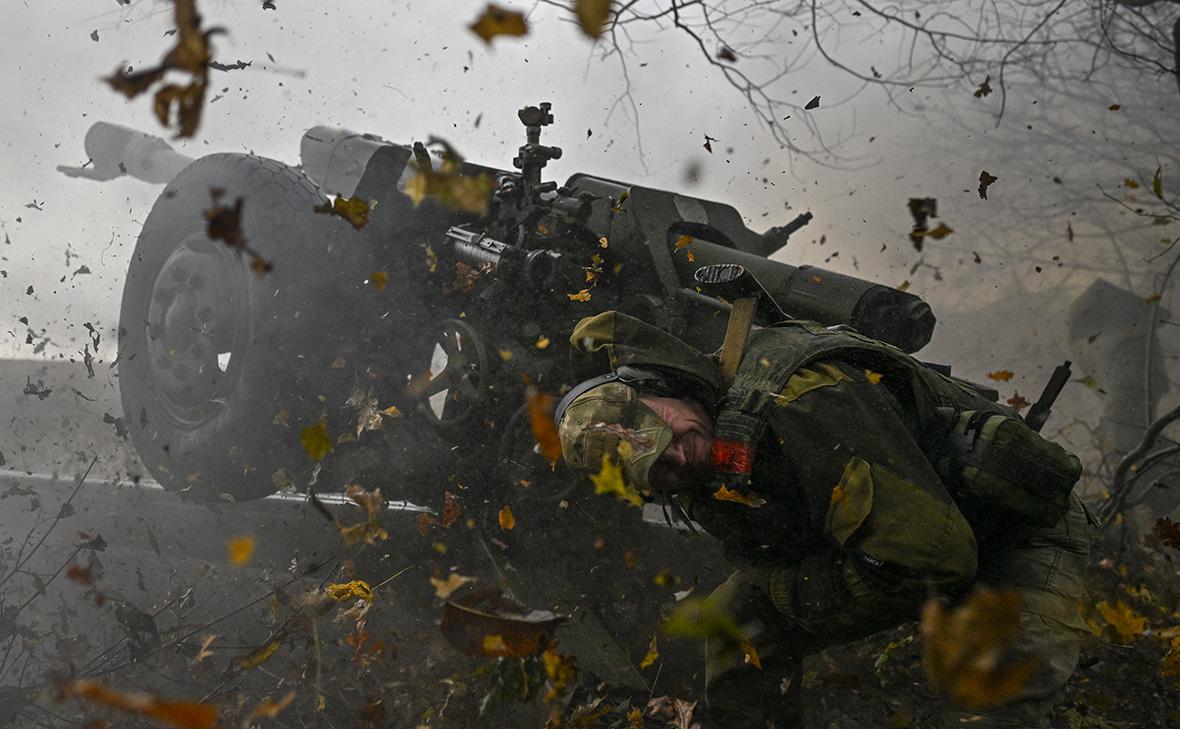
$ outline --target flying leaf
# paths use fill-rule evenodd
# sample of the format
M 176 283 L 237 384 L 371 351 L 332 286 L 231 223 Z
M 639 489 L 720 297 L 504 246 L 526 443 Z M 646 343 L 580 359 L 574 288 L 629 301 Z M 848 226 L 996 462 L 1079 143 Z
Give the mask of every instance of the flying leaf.
M 1019 634 L 1022 597 L 1018 590 L 994 590 L 978 588 L 958 607 L 947 610 L 938 599 L 930 599 L 923 608 L 920 627 L 923 646 L 923 666 L 932 688 L 964 706 L 974 709 L 1000 704 L 1020 693 L 1036 665 L 1036 659 L 1018 659 L 1009 654 Z
M 649 667 L 654 664 L 659 657 L 659 654 L 657 642 L 657 637 L 653 635 L 648 649 L 644 657 L 639 664 L 639 668 L 644 669 Z
M 239 669 L 246 670 L 252 669 L 262 665 L 274 655 L 282 645 L 281 640 L 277 638 L 270 641 L 243 657 L 238 658 L 234 662 Z
M 1159 672 L 1160 677 L 1168 677 L 1180 679 L 1180 636 L 1175 636 L 1171 641 L 1169 650 L 1162 660 Z M 1180 681 L 1177 680 L 1176 687 L 1180 688 Z
M 1121 109 L 1121 105 L 1116 103 L 1111 103 L 1107 108 L 1111 111 L 1117 111 Z
M 587 302 L 591 300 L 591 294 L 589 289 L 583 289 L 574 294 L 567 294 L 567 298 L 571 301 Z
M 880 373 L 878 373 L 868 369 L 864 370 L 866 377 L 870 384 L 879 384 L 884 376 Z
M 1132 178 L 1124 178 L 1123 185 L 1129 189 L 1136 189 L 1140 187 L 1139 182 Z
M 121 65 L 106 81 L 112 88 L 130 98 L 134 98 L 165 78 L 169 71 L 187 73 L 190 78 L 187 87 L 172 82 L 158 88 L 154 101 L 154 111 L 161 124 L 166 126 L 170 124 L 173 106 L 177 109 L 178 137 L 193 137 L 199 125 L 207 86 L 211 55 L 209 40 L 213 35 L 224 32 L 222 28 L 200 29 L 201 19 L 196 10 L 195 0 L 175 0 L 174 18 L 178 34 L 177 43 L 156 66 L 133 73 Z
M 420 143 L 415 143 L 413 165 L 416 170 L 415 176 L 408 180 L 403 191 L 417 207 L 428 197 L 446 207 L 456 210 L 481 214 L 486 213 L 490 195 L 496 186 L 495 179 L 484 173 L 466 175 L 462 173 L 463 158 L 443 139 L 431 137 L 427 144 L 443 146 L 440 168 L 435 170 L 426 147 Z M 436 265 L 433 252 L 427 247 L 428 268 L 433 271 Z
M 1152 533 L 1163 544 L 1177 550 L 1180 550 L 1180 522 L 1173 522 L 1169 517 L 1161 517 L 1155 522 Z
M 1015 373 L 1005 369 L 996 371 L 987 373 L 988 378 L 998 381 L 1006 382 L 1011 380 Z
M 300 436 L 301 445 L 309 457 L 314 461 L 321 461 L 332 449 L 332 442 L 327 432 L 327 425 L 325 420 L 321 419 L 314 425 L 302 428 Z
M 981 199 L 987 199 L 987 192 L 990 185 L 997 181 L 998 177 L 991 175 L 985 170 L 980 172 L 979 181 L 978 193 Z
M 83 679 L 67 683 L 61 687 L 63 694 L 122 711 L 150 718 L 179 729 L 210 729 L 217 723 L 218 711 L 214 706 L 202 703 L 169 701 L 141 693 L 121 693 L 107 688 L 92 680 Z
M 385 271 L 376 271 L 371 273 L 369 279 L 373 287 L 378 291 L 382 291 L 387 287 L 389 276 Z
M 609 453 L 603 453 L 602 466 L 599 472 L 590 476 L 591 480 L 595 487 L 595 494 L 602 495 L 614 495 L 619 499 L 635 506 L 642 508 L 644 502 L 642 497 L 637 491 L 626 484 L 623 477 L 621 468 L 614 461 Z
M 247 535 L 229 540 L 226 544 L 228 561 L 233 565 L 238 566 L 244 566 L 249 563 L 255 549 L 255 537 Z
M 721 485 L 716 492 L 712 494 L 713 498 L 720 501 L 726 501 L 736 503 L 753 508 L 759 508 L 767 503 L 760 495 L 752 491 L 747 494 L 744 494 L 737 490 L 731 489 L 724 485 Z
M 326 202 L 313 208 L 314 213 L 335 215 L 348 221 L 357 230 L 362 229 L 369 221 L 370 206 L 367 201 L 359 197 L 346 198 L 338 196 L 330 203 Z
M 1017 392 L 1013 396 L 1006 401 L 1008 405 L 1018 411 L 1022 410 L 1030 405 L 1031 403 Z
M 326 589 L 327 595 L 332 599 L 338 602 L 353 599 L 358 599 L 368 603 L 372 603 L 374 598 L 371 586 L 366 582 L 362 580 L 354 580 L 346 583 L 341 583 L 329 584 Z
M 591 38 L 596 40 L 601 37 L 611 13 L 612 0 L 575 0 L 574 9 L 579 25 L 585 34 Z
M 366 515 L 366 521 L 352 526 L 338 526 L 340 533 L 345 544 L 350 545 L 362 541 L 370 545 L 388 539 L 388 533 L 381 523 L 381 517 L 384 511 L 385 501 L 379 488 L 369 491 L 356 484 L 348 484 L 345 490 L 346 496 L 363 509 Z
M 278 700 L 274 700 L 269 697 L 264 698 L 249 714 L 243 724 L 245 726 L 251 726 L 257 723 L 257 720 L 264 718 L 274 719 L 286 708 L 293 702 L 297 695 L 296 691 L 291 690 Z
M 811 110 L 820 107 L 820 96 L 814 96 L 804 107 L 805 110 Z
M 441 523 L 444 528 L 449 528 L 459 519 L 463 512 L 462 508 L 454 494 L 445 490 L 442 512 L 442 519 Z
M 210 192 L 213 206 L 203 211 L 203 215 L 207 222 L 206 233 L 211 240 L 219 240 L 240 253 L 251 255 L 251 266 L 256 275 L 260 276 L 272 270 L 273 266 L 250 247 L 241 229 L 243 201 L 239 196 L 232 207 L 222 205 L 221 200 L 225 191 L 214 187 Z
M 992 93 L 992 88 L 990 85 L 990 75 L 987 75 L 985 79 L 975 91 L 974 90 L 973 96 L 977 98 L 982 98 Z
M 715 642 L 720 652 L 736 656 L 747 653 L 744 647 L 750 642 L 720 600 L 712 595 L 707 597 L 691 597 L 679 602 L 661 627 L 664 634 L 670 637 L 693 638 Z
M 218 636 L 214 634 L 209 634 L 203 637 L 197 653 L 193 658 L 191 662 L 195 665 L 214 655 L 209 648 L 211 644 Z
M 434 588 L 436 596 L 441 599 L 448 599 L 450 595 L 464 585 L 475 582 L 475 578 L 451 572 L 445 580 L 431 577 L 430 582 Z
M 944 222 L 940 222 L 934 229 L 926 231 L 922 234 L 936 240 L 940 240 L 955 232 L 950 228 Z
M 682 234 L 677 237 L 674 243 L 675 250 L 679 250 L 693 243 L 694 237 L 686 234 Z
M 1162 199 L 1163 193 L 1162 170 L 1162 165 L 1157 165 L 1157 168 L 1153 176 L 1152 183 L 1152 189 L 1153 193 L 1157 198 Z
M 505 531 L 510 531 L 515 527 L 516 523 L 515 517 L 509 505 L 504 505 L 498 513 L 498 523 L 501 529 Z
M 481 15 L 468 28 L 481 38 L 486 44 L 490 45 L 493 38 L 500 36 L 525 36 L 528 32 L 528 25 L 523 13 L 503 8 L 493 4 L 488 4 Z
M 1112 605 L 1105 601 L 1099 602 L 1096 607 L 1098 612 L 1106 623 L 1122 642 L 1131 642 L 1134 638 L 1142 636 L 1147 626 L 1146 618 L 1134 611 L 1132 607 L 1124 604 L 1121 600 Z
M 551 394 L 541 392 L 534 387 L 529 386 L 526 391 L 526 399 L 531 433 L 539 448 L 541 454 L 551 465 L 556 463 L 562 453 L 561 444 L 556 425 L 553 418 L 554 398 Z

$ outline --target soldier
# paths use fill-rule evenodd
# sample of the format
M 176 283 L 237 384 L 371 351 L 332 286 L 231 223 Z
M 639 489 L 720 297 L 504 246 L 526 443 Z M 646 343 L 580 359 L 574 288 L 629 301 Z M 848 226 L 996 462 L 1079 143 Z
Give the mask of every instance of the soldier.
M 1021 591 L 1021 630 L 1014 653 L 1038 657 L 1035 672 L 1014 700 L 984 712 L 943 711 L 947 725 L 972 716 L 972 726 L 1040 726 L 1046 724 L 1077 662 L 1083 624 L 1077 612 L 1093 519 L 1071 492 L 1081 470 L 1076 457 L 1028 429 L 1013 411 L 987 400 L 969 385 L 942 375 L 887 344 L 806 322 L 783 322 L 750 335 L 732 384 L 725 388 L 716 361 L 661 330 L 615 311 L 582 320 L 570 337 L 574 350 L 594 357 L 606 355 L 610 372 L 577 385 L 559 404 L 556 415 L 567 465 L 593 475 L 608 463 L 619 467 L 627 484 L 649 499 L 664 498 L 720 541 L 739 569 L 712 594 L 730 613 L 760 655 L 761 669 L 708 641 L 705 690 L 711 719 L 719 727 L 799 727 L 802 657 L 914 619 L 932 592 L 954 599 L 978 583 Z

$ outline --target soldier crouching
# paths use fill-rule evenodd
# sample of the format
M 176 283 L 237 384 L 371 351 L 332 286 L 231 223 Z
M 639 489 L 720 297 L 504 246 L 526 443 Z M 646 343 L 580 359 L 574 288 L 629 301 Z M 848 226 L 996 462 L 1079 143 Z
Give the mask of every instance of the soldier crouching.
M 1015 412 L 988 400 L 968 384 L 939 374 L 897 349 L 850 332 L 829 330 L 811 322 L 785 322 L 755 331 L 747 342 L 732 383 L 726 388 L 716 361 L 664 332 L 616 311 L 580 321 L 570 340 L 575 350 L 592 357 L 605 355 L 610 372 L 576 386 L 559 404 L 556 415 L 567 465 L 591 475 L 608 463 L 619 467 L 627 484 L 649 498 L 662 497 L 720 541 L 739 569 L 714 592 L 760 656 L 760 668 L 712 641 L 707 645 L 706 690 L 710 722 L 725 729 L 801 726 L 801 664 L 804 656 L 913 620 L 932 592 L 954 599 L 979 584 L 1021 592 L 1021 630 L 1013 652 L 1036 658 L 1035 670 L 1014 698 L 981 712 L 942 711 L 947 726 L 968 719 L 972 726 L 1044 726 L 1076 665 L 1084 626 L 1077 612 L 1093 519 L 1071 491 L 1081 472 L 1077 457 L 1027 428 Z

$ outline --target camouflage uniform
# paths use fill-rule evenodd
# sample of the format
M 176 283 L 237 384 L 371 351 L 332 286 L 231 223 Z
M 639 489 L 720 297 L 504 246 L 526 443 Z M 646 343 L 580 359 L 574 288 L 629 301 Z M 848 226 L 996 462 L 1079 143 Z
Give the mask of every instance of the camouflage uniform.
M 1093 519 L 1074 496 L 1065 514 L 1052 525 L 1023 526 L 956 503 L 928 458 L 924 427 L 932 404 L 914 395 L 912 371 L 880 364 L 875 372 L 853 355 L 816 360 L 794 371 L 776 394 L 758 450 L 750 483 L 766 503 L 758 508 L 715 499 L 704 489 L 679 496 L 689 515 L 722 543 L 739 568 L 714 594 L 729 610 L 761 656 L 761 670 L 715 645 L 707 646 L 707 696 L 711 718 L 721 727 L 799 727 L 802 657 L 913 620 L 932 589 L 943 595 L 960 596 L 977 583 L 1019 589 L 1023 596 L 1018 652 L 1039 655 L 1037 671 L 1014 701 L 991 711 L 958 713 L 949 708 L 942 714 L 948 726 L 968 719 L 973 726 L 1044 726 L 1076 665 L 1083 624 L 1077 612 Z M 578 351 L 609 354 L 611 366 L 648 359 L 653 348 L 661 351 L 659 368 L 682 368 L 696 379 L 718 383 L 702 354 L 679 349 L 638 321 L 610 312 L 582 321 L 570 341 Z M 593 421 L 628 423 L 638 412 L 650 431 L 650 411 L 635 399 L 620 410 L 621 385 L 594 390 L 574 400 L 560 426 L 569 463 L 590 472 L 612 444 L 606 432 L 585 427 Z M 646 469 L 671 438 L 655 435 L 644 453 L 625 447 L 633 462 L 622 464 L 631 482 L 643 489 Z M 755 346 L 749 346 L 740 370 L 766 363 Z M 670 360 L 665 343 L 678 351 L 683 365 Z M 594 393 L 613 392 L 605 401 Z

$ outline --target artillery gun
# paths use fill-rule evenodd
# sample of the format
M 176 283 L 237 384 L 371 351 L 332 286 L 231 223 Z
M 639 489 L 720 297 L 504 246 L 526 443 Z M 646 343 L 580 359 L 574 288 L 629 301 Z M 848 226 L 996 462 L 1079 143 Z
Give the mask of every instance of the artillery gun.
M 755 274 L 782 311 L 829 325 L 847 325 L 913 353 L 930 339 L 935 320 L 930 308 L 916 296 L 854 277 L 769 259 L 811 215 L 761 233 L 748 229 L 733 206 L 579 172 L 562 184 L 541 179 L 547 161 L 561 157 L 561 149 L 541 144 L 541 130 L 554 122 L 548 102 L 519 111 L 528 138 L 508 170 L 463 162 L 461 175 L 490 177 L 486 214 L 461 212 L 428 197 L 416 205 L 406 191 L 411 179 L 437 164 L 421 145 L 406 146 L 342 129 L 315 126 L 303 136 L 299 168 L 246 154 L 213 154 L 191 161 L 158 138 L 106 123 L 93 125 L 85 142 L 94 166 L 66 173 L 104 180 L 124 173 L 166 186 L 143 226 L 124 286 L 119 329 L 119 373 L 126 422 L 144 465 L 161 484 L 190 498 L 252 500 L 286 487 L 332 489 L 357 481 L 421 503 L 436 503 L 445 488 L 509 489 L 555 504 L 568 493 L 572 479 L 555 477 L 530 434 L 525 387 L 558 395 L 583 376 L 566 357 L 565 341 L 578 319 L 613 308 L 645 319 L 707 351 L 718 347 L 730 304 L 699 290 L 692 276 L 700 266 L 732 262 Z M 220 200 L 238 214 L 239 241 L 273 268 L 260 276 L 240 251 L 211 236 L 210 219 Z M 322 211 L 330 196 L 365 201 L 369 220 L 359 228 Z M 300 430 L 323 421 L 334 451 L 318 464 L 300 446 Z

